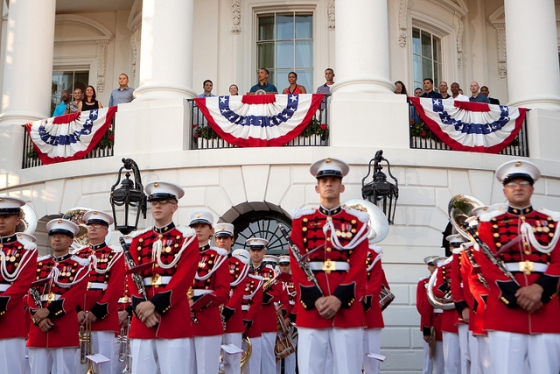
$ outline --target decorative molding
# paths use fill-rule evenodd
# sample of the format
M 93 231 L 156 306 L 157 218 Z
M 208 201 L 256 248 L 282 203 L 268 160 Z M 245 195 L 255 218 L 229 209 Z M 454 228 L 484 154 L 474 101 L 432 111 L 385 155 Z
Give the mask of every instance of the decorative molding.
M 489 16 L 488 20 L 492 25 L 496 31 L 497 37 L 498 68 L 498 73 L 501 79 L 506 78 L 507 74 L 507 59 L 506 44 L 505 21 L 505 17 L 504 6 L 501 6 Z
M 399 15 L 398 21 L 399 27 L 399 37 L 398 41 L 400 47 L 405 47 L 407 40 L 407 34 L 408 24 L 407 20 L 408 8 L 408 0 L 400 0 Z
M 464 31 L 464 25 L 459 15 L 458 14 L 454 14 L 454 19 L 456 34 L 457 56 L 457 64 L 458 68 L 461 68 L 463 56 L 463 43 L 462 43 Z
M 105 77 L 106 57 L 105 59 L 106 53 L 106 48 L 109 41 L 104 40 L 98 41 L 97 46 L 97 55 L 96 53 L 97 59 L 97 92 L 103 92 L 105 87 Z
M 8 1 L 4 0 L 2 0 L 2 18 L 3 20 L 7 20 L 8 18 L 9 9 L 9 5 Z
M 329 2 L 327 6 L 328 26 L 329 29 L 335 29 L 335 0 L 329 0 Z
M 241 18 L 241 13 L 240 4 L 241 0 L 231 0 L 232 14 L 232 32 L 235 34 L 239 34 L 241 30 L 240 24 Z
M 141 42 L 141 28 L 137 27 L 130 37 L 130 41 L 132 53 L 131 66 L 131 78 L 132 76 L 131 84 L 136 83 L 133 81 L 136 77 L 139 64 L 138 64 L 140 52 Z

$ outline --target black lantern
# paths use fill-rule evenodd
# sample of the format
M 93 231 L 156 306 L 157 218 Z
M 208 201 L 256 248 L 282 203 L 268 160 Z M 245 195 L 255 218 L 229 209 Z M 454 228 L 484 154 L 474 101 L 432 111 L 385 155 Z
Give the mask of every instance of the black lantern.
M 387 218 L 389 224 L 393 224 L 396 208 L 398 196 L 398 180 L 391 174 L 389 161 L 383 157 L 383 150 L 378 150 L 373 159 L 370 160 L 367 174 L 362 180 L 362 198 L 369 201 L 379 207 L 383 211 Z M 395 183 L 393 184 L 387 180 L 386 174 L 381 171 L 383 168 L 380 163 L 384 160 L 387 164 L 387 169 L 388 173 Z M 370 174 L 372 165 L 374 169 L 372 182 L 366 184 L 366 180 Z
M 147 206 L 147 199 L 142 184 L 140 172 L 137 165 L 134 160 L 122 158 L 124 165 L 119 169 L 117 182 L 111 188 L 110 201 L 113 213 L 115 230 L 120 231 L 123 235 L 127 235 L 137 229 L 139 219 L 141 214 L 146 218 Z M 126 169 L 125 179 L 121 181 L 122 171 Z M 124 207 L 124 210 L 119 210 L 119 215 L 117 215 L 116 207 Z M 130 180 L 130 170 L 134 175 L 134 179 Z M 116 189 L 120 181 L 121 187 Z

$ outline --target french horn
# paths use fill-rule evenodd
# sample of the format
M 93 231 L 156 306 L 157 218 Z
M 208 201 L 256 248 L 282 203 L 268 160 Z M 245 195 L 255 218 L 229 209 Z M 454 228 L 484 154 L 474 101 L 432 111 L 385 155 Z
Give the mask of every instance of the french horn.
M 16 226 L 16 232 L 22 232 L 31 235 L 34 233 L 37 227 L 37 218 L 36 214 L 32 208 L 27 204 L 26 204 L 21 207 L 20 223 Z
M 378 243 L 383 240 L 387 236 L 389 228 L 387 217 L 385 215 L 376 205 L 366 200 L 360 199 L 350 199 L 342 203 L 342 207 L 348 207 L 369 213 L 369 223 L 370 230 L 368 234 L 368 239 L 370 244 Z

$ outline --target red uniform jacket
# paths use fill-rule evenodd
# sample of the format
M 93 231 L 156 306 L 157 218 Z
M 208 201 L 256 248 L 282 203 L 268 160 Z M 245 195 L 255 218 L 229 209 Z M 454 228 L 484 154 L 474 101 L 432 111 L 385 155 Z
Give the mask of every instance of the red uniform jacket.
M 129 287 L 129 277 L 124 276 L 124 288 L 121 292 L 121 296 L 118 301 L 118 311 L 123 311 L 128 310 L 129 306 L 131 309 L 131 301 L 132 301 L 130 292 Z
M 248 280 L 247 276 L 249 267 L 236 257 L 230 257 L 228 265 L 229 269 L 230 291 L 230 295 L 229 299 L 225 305 L 222 314 L 224 316 L 226 323 L 226 333 L 241 333 L 245 332 L 245 326 L 243 322 L 243 313 L 242 308 L 243 298 Z
M 437 309 L 438 313 L 434 312 L 434 308 L 429 302 L 427 294 L 427 288 L 430 277 L 426 277 L 420 279 L 417 285 L 416 298 L 416 306 L 421 318 L 420 329 L 423 333 L 424 336 L 430 336 L 432 327 L 434 327 L 436 334 L 436 341 L 442 341 L 441 327 L 442 313 L 441 309 Z
M 24 296 L 29 290 L 31 282 L 35 280 L 35 276 L 37 257 L 37 249 L 36 244 L 22 238 L 18 240 L 17 234 L 5 237 L 0 237 L 0 242 L 2 245 L 0 249 L 4 256 L 1 257 L 0 286 L 0 339 L 19 338 L 26 338 L 28 333 L 26 323 L 30 320 L 29 315 L 25 313 L 24 306 Z
M 132 319 L 129 337 L 140 339 L 153 339 L 160 338 L 165 339 L 184 338 L 193 337 L 193 328 L 190 319 L 190 308 L 187 292 L 192 285 L 197 266 L 199 248 L 198 243 L 194 230 L 184 227 L 177 227 L 172 223 L 162 229 L 151 227 L 134 235 L 130 247 L 130 253 L 133 259 L 137 259 L 137 265 L 145 264 L 152 261 L 152 254 L 155 261 L 148 269 L 142 270 L 140 274 L 143 279 L 148 298 L 155 306 L 155 310 L 161 315 L 161 319 L 157 327 L 149 328 L 134 315 Z M 133 310 L 143 300 L 134 281 L 128 276 L 128 284 L 131 291 Z M 161 244 L 157 240 L 161 240 Z
M 288 302 L 287 292 L 285 291 L 281 282 L 274 282 L 267 290 L 263 290 L 262 310 L 260 312 L 258 317 L 261 330 L 262 333 L 272 332 L 276 333 L 278 331 L 277 322 L 276 307 L 275 303 L 283 304 Z M 255 275 L 260 275 L 263 279 L 264 283 L 272 279 L 276 276 L 274 269 L 271 267 L 263 264 L 256 268 L 251 266 L 250 272 Z
M 366 296 L 363 301 L 365 313 L 366 324 L 366 328 L 384 328 L 384 323 L 380 303 L 379 304 L 381 287 L 384 275 L 383 274 L 381 262 L 382 253 L 378 252 L 373 248 L 370 247 L 368 251 L 366 266 L 368 281 L 366 288 Z
M 486 301 L 488 297 L 489 290 L 483 277 L 480 268 L 476 263 L 473 256 L 473 244 L 463 245 L 465 248 L 461 253 L 461 277 L 465 280 L 464 294 L 467 295 L 466 289 L 472 298 L 466 300 L 469 306 L 471 312 L 469 315 L 469 329 L 476 335 L 485 335 L 487 334 L 484 328 L 484 322 L 486 306 Z M 477 266 L 473 266 L 474 262 Z
M 302 209 L 294 213 L 292 223 L 291 239 L 302 255 L 308 255 L 307 259 L 319 284 L 319 289 L 309 280 L 291 252 L 291 270 L 298 294 L 298 326 L 312 328 L 350 328 L 361 327 L 365 326 L 364 310 L 361 304 L 361 300 L 365 294 L 367 279 L 365 264 L 368 250 L 367 234 L 369 217 L 367 213 L 348 208 L 339 207 L 329 211 L 321 207 L 317 209 Z M 341 307 L 333 318 L 327 319 L 320 316 L 315 306 L 315 302 L 322 295 L 326 296 L 335 295 L 341 302 Z
M 440 298 L 451 297 L 451 284 L 452 262 L 452 258 L 449 258 L 445 261 L 438 264 L 437 276 L 434 284 L 433 291 L 434 296 Z M 443 310 L 442 319 L 441 330 L 447 332 L 454 333 L 458 333 L 458 329 L 457 325 L 459 322 L 459 315 L 455 309 L 448 310 Z
M 261 331 L 259 315 L 262 309 L 263 295 L 262 284 L 263 286 L 263 278 L 257 275 L 249 274 L 248 273 L 246 285 L 244 291 L 242 306 L 243 314 L 243 321 L 247 329 L 246 334 L 249 338 L 253 338 L 260 337 L 262 333 Z
M 56 258 L 50 255 L 37 258 L 36 280 L 51 277 L 51 280 L 37 288 L 40 295 L 43 307 L 49 309 L 50 313 L 48 318 L 53 322 L 54 327 L 44 334 L 37 326 L 31 324 L 27 346 L 35 348 L 48 348 L 77 347 L 79 343 L 79 328 L 76 308 L 83 299 L 86 290 L 89 271 L 89 261 L 69 254 Z M 32 315 L 38 308 L 31 294 L 30 294 L 27 301 Z
M 198 267 L 193 284 L 194 296 L 193 300 L 194 302 L 205 293 L 210 292 L 215 296 L 212 303 L 195 312 L 197 322 L 193 324 L 194 336 L 212 336 L 224 334 L 220 310 L 220 306 L 228 300 L 230 285 L 229 287 L 230 280 L 228 268 L 227 250 L 212 247 L 208 249 L 204 249 L 199 252 L 198 261 Z
M 529 313 L 515 304 L 515 284 L 493 265 L 481 251 L 475 251 L 475 258 L 481 267 L 482 272 L 490 287 L 485 324 L 486 330 L 495 330 L 526 334 L 547 333 L 560 333 L 560 313 L 557 294 L 560 276 L 560 245 L 558 241 L 558 213 L 544 210 L 536 211 L 531 206 L 522 210 L 510 207 L 506 213 L 497 210 L 481 215 L 478 229 L 480 237 L 494 254 L 505 245 L 513 242 L 513 245 L 501 252 L 498 256 L 510 270 L 521 287 L 537 283 L 543 287 L 542 301 L 545 306 L 533 313 Z M 511 304 L 508 308 L 501 300 L 506 299 Z
M 79 304 L 79 310 L 89 311 L 95 315 L 97 319 L 91 326 L 92 331 L 119 331 L 118 313 L 117 304 L 122 293 L 124 282 L 124 262 L 122 249 L 118 248 L 113 248 L 103 243 L 101 244 L 82 248 L 74 252 L 74 255 L 85 259 L 89 259 L 91 263 L 91 270 L 88 279 L 88 288 L 83 301 Z

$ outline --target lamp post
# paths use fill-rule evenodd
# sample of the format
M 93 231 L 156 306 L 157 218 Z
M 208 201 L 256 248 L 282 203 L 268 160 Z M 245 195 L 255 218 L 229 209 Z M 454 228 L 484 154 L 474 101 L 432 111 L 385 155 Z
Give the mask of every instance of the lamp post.
M 113 213 L 115 230 L 120 231 L 123 235 L 127 235 L 137 229 L 139 219 L 141 214 L 146 218 L 147 204 L 147 199 L 142 184 L 140 172 L 135 161 L 128 158 L 121 161 L 125 164 L 119 169 L 117 182 L 111 188 L 110 201 Z M 123 170 L 126 170 L 125 179 L 121 179 Z M 124 209 L 119 211 L 117 216 L 117 207 L 124 207 Z M 133 180 L 130 179 L 130 171 L 135 176 Z M 116 187 L 121 183 L 121 187 Z
M 390 170 L 390 164 L 388 160 L 383 157 L 383 150 L 378 150 L 373 159 L 370 160 L 367 174 L 362 180 L 362 198 L 371 202 L 380 208 L 386 216 L 389 224 L 393 224 L 396 208 L 398 196 L 398 181 L 392 174 Z M 387 175 L 381 171 L 383 168 L 380 163 L 383 161 L 387 162 L 387 170 L 390 177 L 394 180 L 394 184 L 388 181 L 387 180 Z M 373 162 L 374 171 L 372 175 L 372 181 L 368 183 L 365 182 L 371 172 Z

